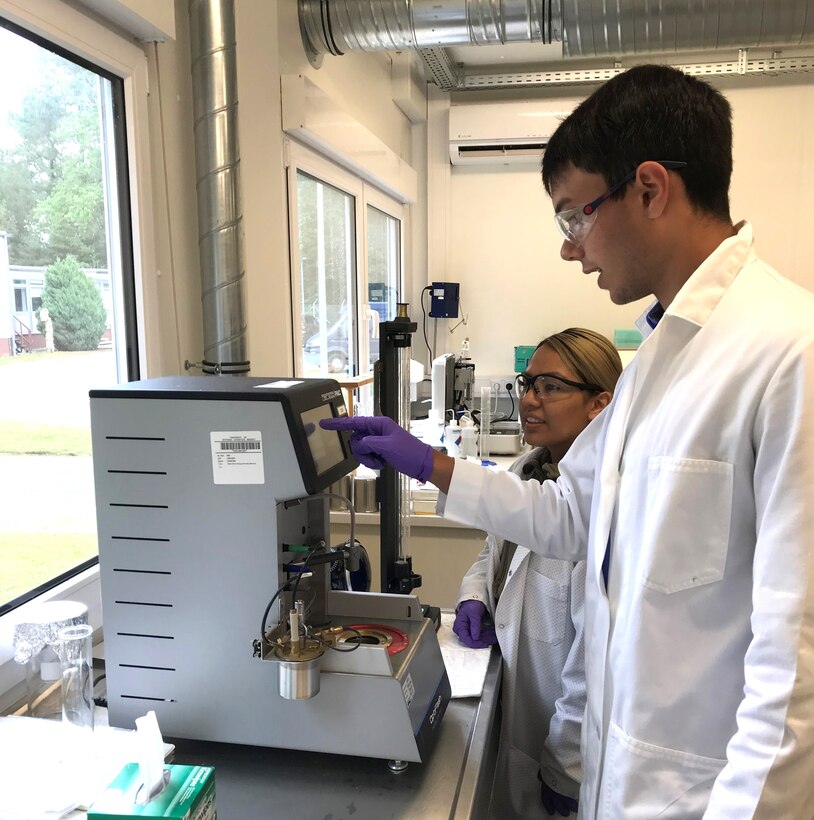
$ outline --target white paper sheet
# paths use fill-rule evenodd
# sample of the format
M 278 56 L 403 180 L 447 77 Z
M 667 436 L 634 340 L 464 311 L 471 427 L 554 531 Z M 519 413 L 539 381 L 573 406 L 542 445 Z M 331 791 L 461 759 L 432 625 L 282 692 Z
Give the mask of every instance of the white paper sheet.
M 454 613 L 442 612 L 441 625 L 437 633 L 443 658 L 451 684 L 452 698 L 478 697 L 482 694 L 485 677 L 490 656 L 492 649 L 472 649 L 462 645 L 452 630 L 452 626 L 455 617 Z

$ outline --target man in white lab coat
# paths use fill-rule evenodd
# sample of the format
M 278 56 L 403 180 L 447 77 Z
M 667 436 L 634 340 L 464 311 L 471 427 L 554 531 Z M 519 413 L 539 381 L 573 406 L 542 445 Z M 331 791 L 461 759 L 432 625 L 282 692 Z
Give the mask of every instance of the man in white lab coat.
M 355 419 L 352 445 L 362 458 L 427 478 L 448 493 L 444 515 L 499 534 L 553 557 L 574 560 L 586 556 L 586 675 L 588 704 L 581 734 L 584 775 L 579 816 L 607 820 L 763 818 L 801 820 L 814 817 L 814 463 L 814 296 L 779 275 L 756 256 L 750 224 L 730 222 L 728 198 L 731 169 L 731 113 L 727 101 L 706 83 L 664 66 L 639 66 L 615 77 L 582 103 L 554 134 L 543 159 L 543 176 L 564 241 L 561 254 L 592 274 L 618 305 L 652 294 L 657 300 L 639 322 L 646 339 L 619 381 L 612 404 L 587 427 L 560 463 L 560 480 L 540 485 L 434 454 L 387 419 Z

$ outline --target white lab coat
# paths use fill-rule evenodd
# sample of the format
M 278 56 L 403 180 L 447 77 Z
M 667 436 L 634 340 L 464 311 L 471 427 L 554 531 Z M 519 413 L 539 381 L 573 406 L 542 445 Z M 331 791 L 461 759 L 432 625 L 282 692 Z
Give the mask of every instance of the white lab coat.
M 611 405 L 583 431 L 560 464 L 560 480 L 540 485 L 459 461 L 455 468 L 444 514 L 566 560 L 587 556 L 586 604 L 586 670 L 588 702 L 582 737 L 584 776 L 579 816 L 607 820 L 763 819 L 798 820 L 814 817 L 814 366 L 814 295 L 781 277 L 754 255 L 751 226 L 742 223 L 736 236 L 725 240 L 691 276 L 621 377 Z M 608 591 L 602 576 L 606 546 L 611 545 Z
M 494 596 L 494 578 L 506 542 L 490 534 L 482 551 L 463 579 L 457 603 L 471 599 L 483 601 L 493 618 L 504 663 L 501 690 L 502 723 L 501 735 L 490 813 L 492 820 L 549 818 L 541 803 L 538 770 L 550 787 L 559 793 L 577 798 L 581 779 L 580 734 L 585 705 L 584 647 L 584 595 L 586 563 L 546 558 L 517 545 L 497 605 Z M 515 460 L 510 470 L 520 476 L 524 463 L 540 460 L 543 448 L 538 448 Z

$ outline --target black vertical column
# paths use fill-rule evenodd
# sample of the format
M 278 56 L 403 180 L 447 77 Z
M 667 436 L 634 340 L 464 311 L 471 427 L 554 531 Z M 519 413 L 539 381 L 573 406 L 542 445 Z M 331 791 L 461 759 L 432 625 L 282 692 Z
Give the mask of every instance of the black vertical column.
M 381 592 L 406 593 L 421 585 L 421 577 L 412 573 L 411 556 L 399 559 L 401 507 L 400 473 L 387 466 L 381 471 L 377 486 L 380 508 L 380 538 Z M 401 350 L 411 347 L 411 337 L 418 327 L 407 315 L 407 304 L 399 303 L 397 316 L 392 321 L 380 323 L 380 357 L 375 369 L 378 406 L 378 412 L 391 418 L 398 423 L 408 425 L 409 419 L 399 419 L 399 402 L 402 379 L 409 379 L 409 373 L 401 373 Z

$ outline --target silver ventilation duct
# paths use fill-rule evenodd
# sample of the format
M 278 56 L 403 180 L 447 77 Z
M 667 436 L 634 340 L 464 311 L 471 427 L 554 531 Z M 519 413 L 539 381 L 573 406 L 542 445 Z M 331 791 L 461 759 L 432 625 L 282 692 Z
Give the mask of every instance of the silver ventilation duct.
M 301 27 L 312 51 L 337 55 L 352 51 L 421 49 L 465 44 L 480 45 L 514 42 L 538 42 L 549 43 L 561 40 L 559 0 L 419 0 L 298 0 Z
M 565 57 L 593 57 L 759 47 L 788 47 L 814 43 L 814 0 L 661 0 L 651 3 L 628 0 L 469 0 L 298 0 L 300 24 L 306 49 L 311 56 L 328 53 L 338 55 L 349 51 L 429 49 L 436 53 L 445 46 L 529 42 L 562 42 Z
M 563 10 L 563 43 L 565 55 L 578 57 L 639 54 L 765 47 L 788 47 L 804 45 L 814 41 L 814 0 L 688 0 L 653 3 L 616 2 L 612 4 L 598 0 L 568 4 Z
M 189 0 L 189 6 L 198 224 L 202 295 L 204 350 L 203 371 L 209 373 L 247 373 L 250 368 L 247 352 L 244 292 L 244 279 L 238 129 L 235 25 L 233 0 Z

